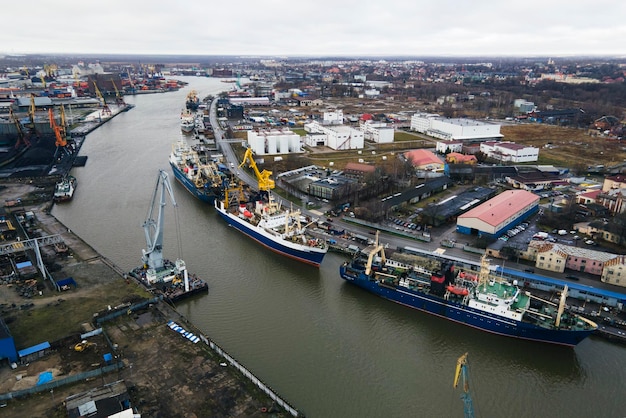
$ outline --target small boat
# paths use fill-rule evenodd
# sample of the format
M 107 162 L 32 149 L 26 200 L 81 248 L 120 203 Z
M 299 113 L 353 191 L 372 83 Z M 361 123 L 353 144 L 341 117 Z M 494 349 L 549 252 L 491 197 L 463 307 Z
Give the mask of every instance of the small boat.
M 75 177 L 71 175 L 67 175 L 60 181 L 56 183 L 53 198 L 55 202 L 61 202 L 68 201 L 72 199 L 75 192 L 77 181 Z

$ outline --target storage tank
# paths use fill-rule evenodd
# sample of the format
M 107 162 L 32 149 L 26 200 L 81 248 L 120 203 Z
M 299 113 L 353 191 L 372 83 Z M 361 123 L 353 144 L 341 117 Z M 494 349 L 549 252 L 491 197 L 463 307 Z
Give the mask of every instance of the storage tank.
M 274 135 L 268 135 L 267 138 L 267 150 L 268 154 L 277 154 L 277 146 L 278 138 Z
M 289 136 L 284 134 L 279 137 L 279 145 L 278 149 L 279 153 L 284 154 L 289 153 Z
M 289 137 L 289 151 L 292 152 L 299 152 L 301 148 L 301 139 L 299 135 L 295 134 Z

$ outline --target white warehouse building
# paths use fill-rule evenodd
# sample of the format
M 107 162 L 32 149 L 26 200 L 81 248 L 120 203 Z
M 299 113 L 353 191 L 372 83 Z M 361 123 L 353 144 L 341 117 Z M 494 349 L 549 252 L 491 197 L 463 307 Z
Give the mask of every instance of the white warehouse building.
M 247 136 L 248 143 L 255 155 L 267 155 L 280 154 L 297 153 L 302 151 L 300 136 L 285 128 L 280 130 L 276 129 L 255 131 L 248 131 Z
M 463 141 L 445 140 L 437 141 L 436 146 L 436 151 L 443 154 L 447 152 L 454 152 L 461 153 L 463 148 Z
M 361 149 L 364 147 L 364 132 L 344 125 L 335 125 L 325 126 L 320 124 L 316 121 L 312 122 L 304 125 L 304 129 L 308 133 L 305 138 L 305 144 L 308 146 L 319 146 L 323 145 L 336 150 Z
M 495 140 L 504 137 L 500 132 L 501 124 L 493 124 L 465 118 L 456 118 L 450 119 L 427 114 L 416 114 L 411 119 L 411 129 L 416 131 L 421 132 L 433 137 L 445 140 L 457 140 L 473 142 Z
M 394 137 L 395 129 L 391 127 L 384 123 L 374 123 L 370 121 L 366 121 L 365 123 L 361 123 L 360 126 L 361 131 L 363 131 L 364 135 L 364 139 L 378 143 L 391 143 L 394 141 Z
M 422 133 L 426 133 L 430 127 L 431 122 L 430 121 L 431 119 L 441 117 L 437 114 L 423 113 L 415 113 L 411 118 L 410 129 Z
M 539 148 L 518 144 L 511 142 L 488 141 L 480 144 L 480 151 L 490 158 L 496 159 L 501 161 L 518 163 L 538 161 Z

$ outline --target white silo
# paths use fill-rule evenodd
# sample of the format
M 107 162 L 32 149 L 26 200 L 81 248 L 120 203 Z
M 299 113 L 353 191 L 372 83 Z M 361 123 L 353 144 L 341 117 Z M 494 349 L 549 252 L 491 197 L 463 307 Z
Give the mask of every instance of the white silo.
M 294 134 L 289 136 L 289 151 L 292 152 L 300 152 L 301 148 L 301 139 L 299 135 L 298 134 Z
M 284 154 L 289 153 L 289 135 L 284 133 L 282 133 L 279 137 L 279 145 L 278 149 L 279 153 Z
M 278 139 L 276 135 L 267 135 L 267 144 L 268 154 L 272 155 L 273 154 L 277 154 L 277 145 Z

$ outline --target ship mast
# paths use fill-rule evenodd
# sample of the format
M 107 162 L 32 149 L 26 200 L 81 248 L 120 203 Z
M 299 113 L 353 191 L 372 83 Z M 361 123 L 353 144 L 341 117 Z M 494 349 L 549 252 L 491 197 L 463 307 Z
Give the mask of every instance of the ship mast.
M 484 254 L 481 258 L 481 268 L 478 276 L 479 280 L 478 287 L 483 286 L 485 289 L 490 277 L 490 266 L 489 261 L 486 254 Z

